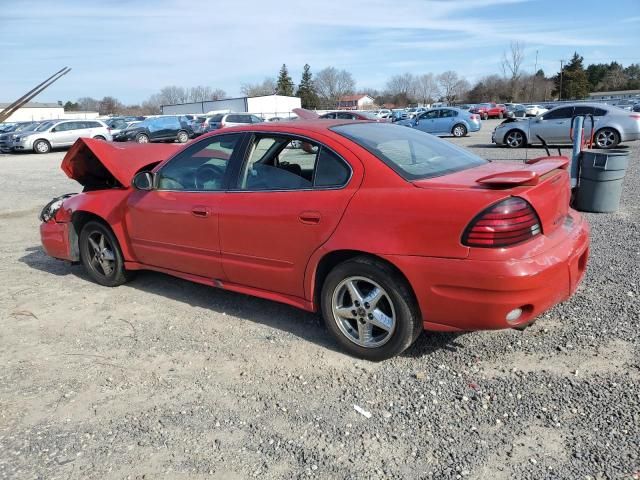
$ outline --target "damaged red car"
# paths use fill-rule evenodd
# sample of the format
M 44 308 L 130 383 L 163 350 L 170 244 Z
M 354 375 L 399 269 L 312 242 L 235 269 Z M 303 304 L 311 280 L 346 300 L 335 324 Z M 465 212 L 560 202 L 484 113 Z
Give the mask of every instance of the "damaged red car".
M 114 287 L 128 281 L 137 270 L 152 270 L 215 287 L 278 301 L 310 311 L 320 311 L 339 344 L 351 354 L 373 360 L 387 359 L 407 349 L 423 330 L 462 331 L 524 327 L 549 308 L 570 297 L 584 276 L 589 248 L 588 225 L 569 205 L 568 158 L 546 157 L 527 162 L 489 162 L 434 136 L 400 126 L 371 122 L 302 120 L 235 127 L 202 137 L 184 146 L 120 144 L 81 138 L 64 157 L 62 170 L 85 187 L 82 193 L 55 199 L 42 211 L 41 237 L 45 251 L 53 257 L 83 264 L 91 278 L 102 285 Z

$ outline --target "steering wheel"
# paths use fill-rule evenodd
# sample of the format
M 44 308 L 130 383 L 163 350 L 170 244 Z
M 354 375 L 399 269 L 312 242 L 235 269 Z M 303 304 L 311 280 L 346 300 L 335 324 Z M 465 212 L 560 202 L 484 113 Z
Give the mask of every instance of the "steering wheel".
M 221 182 L 224 176 L 225 170 L 221 167 L 216 165 L 208 164 L 204 164 L 197 169 L 195 175 L 194 181 L 196 190 L 205 190 L 205 183 L 216 180 Z

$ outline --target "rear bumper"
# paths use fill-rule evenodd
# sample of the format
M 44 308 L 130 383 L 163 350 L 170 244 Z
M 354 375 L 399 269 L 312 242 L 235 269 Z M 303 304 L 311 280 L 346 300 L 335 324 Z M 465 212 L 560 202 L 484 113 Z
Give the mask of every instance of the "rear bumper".
M 386 257 L 405 273 L 416 294 L 423 317 L 424 328 L 428 330 L 451 331 L 465 331 L 510 328 L 532 323 L 540 314 L 570 297 L 576 289 L 584 276 L 589 252 L 589 227 L 577 213 L 572 212 L 573 222 L 560 228 L 561 232 L 553 232 L 563 237 L 548 240 L 549 247 L 539 254 L 522 260 L 497 261 L 399 256 Z M 515 322 L 507 322 L 506 317 L 509 312 L 520 307 L 524 312 Z
M 59 223 L 51 220 L 46 222 L 41 223 L 40 228 L 41 241 L 44 249 L 48 255 L 56 258 L 70 261 L 74 260 L 71 249 L 69 233 L 69 223 Z

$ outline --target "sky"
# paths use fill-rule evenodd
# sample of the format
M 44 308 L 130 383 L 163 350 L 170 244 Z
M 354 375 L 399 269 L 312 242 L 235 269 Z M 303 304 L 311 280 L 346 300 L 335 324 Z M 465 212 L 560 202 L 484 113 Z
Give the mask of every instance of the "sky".
M 351 72 L 358 86 L 382 89 L 390 76 L 407 72 L 418 74 L 454 70 L 472 83 L 487 74 L 500 73 L 500 59 L 512 40 L 525 43 L 524 70 L 533 71 L 536 64 L 549 76 L 559 70 L 560 60 L 570 58 L 575 50 L 585 58 L 585 64 L 618 61 L 624 65 L 640 62 L 640 0 L 439 0 L 237 0 L 233 1 L 175 0 L 0 0 L 0 102 L 12 101 L 61 68 L 68 65 L 73 70 L 38 97 L 36 101 L 65 101 L 87 96 L 101 98 L 109 94 L 128 104 L 141 102 L 167 85 L 191 86 L 204 85 L 223 89 L 231 96 L 239 96 L 242 83 L 258 83 L 268 76 L 274 77 L 285 62 L 296 85 L 306 62 L 314 73 L 329 65 Z

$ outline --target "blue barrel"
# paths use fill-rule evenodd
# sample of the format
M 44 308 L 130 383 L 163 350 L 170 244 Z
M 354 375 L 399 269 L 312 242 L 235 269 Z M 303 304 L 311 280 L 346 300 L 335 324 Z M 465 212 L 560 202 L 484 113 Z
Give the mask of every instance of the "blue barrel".
M 577 192 L 574 205 L 577 210 L 589 212 L 609 213 L 619 210 L 623 181 L 628 165 L 628 149 L 624 148 L 605 150 L 585 150 L 581 153 Z

